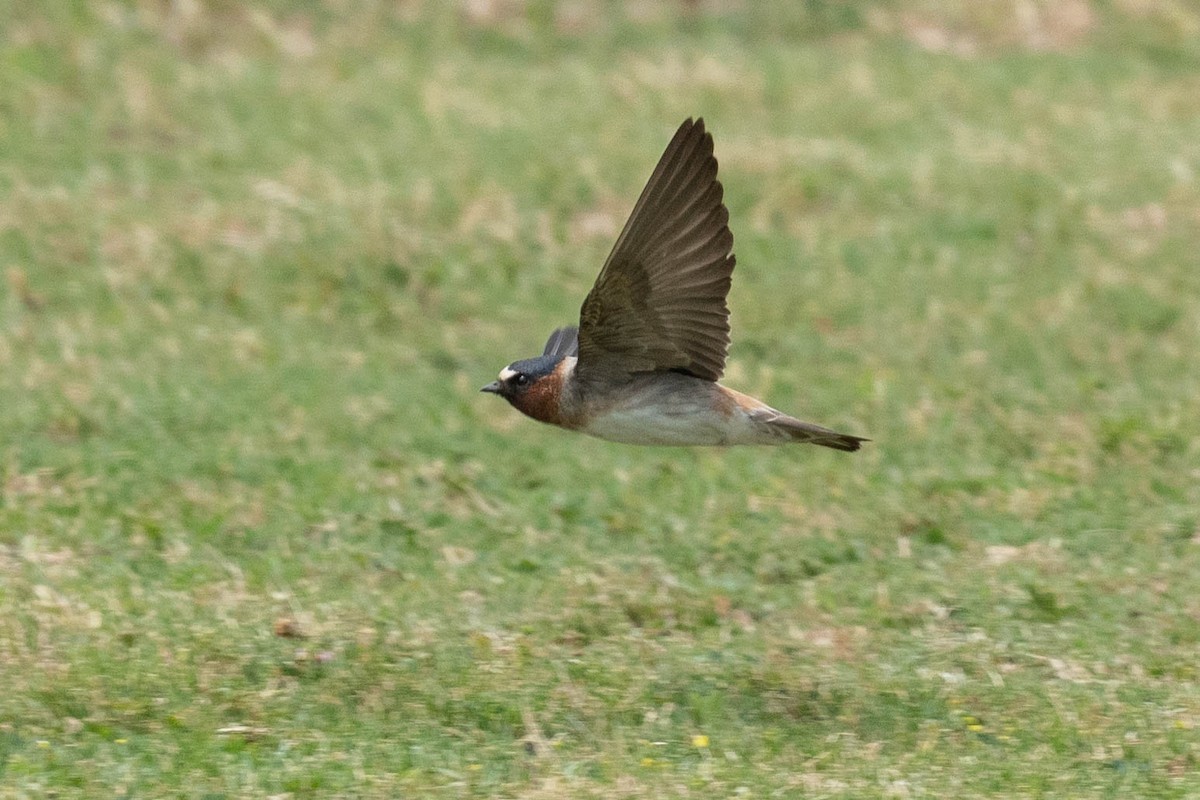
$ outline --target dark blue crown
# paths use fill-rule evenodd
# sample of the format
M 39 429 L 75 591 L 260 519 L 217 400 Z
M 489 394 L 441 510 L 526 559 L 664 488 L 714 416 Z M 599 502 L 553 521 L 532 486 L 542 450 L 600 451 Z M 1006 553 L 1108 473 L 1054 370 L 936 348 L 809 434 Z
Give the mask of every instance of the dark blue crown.
M 558 363 L 562 360 L 562 356 L 543 355 L 533 358 L 513 362 L 509 368 L 534 379 L 543 377 L 553 372 Z

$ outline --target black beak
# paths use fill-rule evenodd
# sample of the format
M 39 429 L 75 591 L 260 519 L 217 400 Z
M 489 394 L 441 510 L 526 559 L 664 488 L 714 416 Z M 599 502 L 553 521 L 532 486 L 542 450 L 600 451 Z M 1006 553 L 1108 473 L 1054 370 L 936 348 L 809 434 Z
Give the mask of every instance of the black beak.
M 481 392 L 500 394 L 502 393 L 502 384 L 498 381 L 493 381 L 493 382 L 481 388 Z

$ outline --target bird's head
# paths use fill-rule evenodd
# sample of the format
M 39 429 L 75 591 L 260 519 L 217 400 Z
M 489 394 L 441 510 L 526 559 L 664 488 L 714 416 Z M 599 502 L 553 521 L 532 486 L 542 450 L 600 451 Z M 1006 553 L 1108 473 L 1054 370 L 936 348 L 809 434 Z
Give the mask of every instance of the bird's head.
M 519 411 L 539 421 L 556 422 L 559 416 L 558 401 L 565 376 L 559 367 L 564 360 L 562 356 L 545 355 L 514 362 L 501 370 L 497 380 L 483 387 L 480 391 L 500 395 Z

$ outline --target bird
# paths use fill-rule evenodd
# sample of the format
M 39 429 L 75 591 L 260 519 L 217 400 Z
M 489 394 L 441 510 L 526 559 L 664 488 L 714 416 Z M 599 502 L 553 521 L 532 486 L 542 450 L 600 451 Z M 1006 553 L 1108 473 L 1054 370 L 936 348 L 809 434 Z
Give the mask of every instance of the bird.
M 579 323 L 554 329 L 540 356 L 510 363 L 480 391 L 499 395 L 521 413 L 537 421 L 609 441 L 639 445 L 680 446 L 771 445 L 809 443 L 848 452 L 858 451 L 866 439 L 802 421 L 721 383 L 730 341 L 729 311 L 726 300 L 734 267 L 733 240 L 711 133 L 707 132 L 702 117 L 682 122 L 658 162 L 581 307 Z

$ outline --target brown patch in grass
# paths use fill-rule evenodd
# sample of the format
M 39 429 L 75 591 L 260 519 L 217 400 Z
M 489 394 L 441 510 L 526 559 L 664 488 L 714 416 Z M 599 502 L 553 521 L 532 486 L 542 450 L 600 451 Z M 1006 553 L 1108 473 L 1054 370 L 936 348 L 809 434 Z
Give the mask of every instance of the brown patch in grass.
M 876 9 L 868 17 L 870 24 L 878 30 L 899 34 L 923 50 L 969 58 L 981 53 L 1015 49 L 1038 51 L 1068 52 L 1084 45 L 1097 24 L 1097 16 L 1089 0 L 1007 0 L 1003 2 L 959 4 L 951 7 L 927 3 L 902 5 L 897 13 Z

